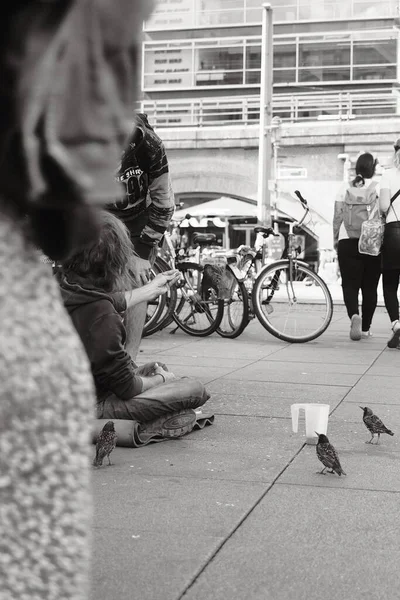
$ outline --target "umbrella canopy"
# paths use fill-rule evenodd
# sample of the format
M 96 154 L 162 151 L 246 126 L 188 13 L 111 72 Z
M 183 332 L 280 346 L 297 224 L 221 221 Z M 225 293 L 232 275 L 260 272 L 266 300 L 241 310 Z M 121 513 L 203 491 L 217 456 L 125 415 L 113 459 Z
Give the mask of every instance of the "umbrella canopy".
M 184 218 L 187 213 L 194 217 L 200 216 L 209 217 L 219 216 L 220 217 L 257 217 L 257 208 L 256 204 L 252 204 L 232 198 L 226 197 L 221 197 L 221 198 L 202 203 L 188 208 L 175 211 L 174 218 L 179 219 Z

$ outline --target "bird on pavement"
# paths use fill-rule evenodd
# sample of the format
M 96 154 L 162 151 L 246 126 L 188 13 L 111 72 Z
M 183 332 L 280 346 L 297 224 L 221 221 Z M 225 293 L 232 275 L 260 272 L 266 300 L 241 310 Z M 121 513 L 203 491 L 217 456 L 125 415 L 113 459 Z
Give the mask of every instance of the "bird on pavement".
M 96 447 L 96 455 L 92 464 L 96 467 L 102 466 L 104 458 L 107 457 L 109 465 L 111 465 L 110 456 L 116 445 L 117 437 L 113 421 L 108 421 L 104 426 L 97 440 Z
M 363 421 L 365 425 L 372 435 L 371 439 L 365 443 L 373 443 L 374 437 L 377 433 L 378 437 L 376 444 L 376 446 L 379 442 L 381 433 L 385 433 L 393 437 L 394 433 L 386 427 L 379 417 L 374 414 L 372 410 L 368 407 L 359 407 L 364 411 L 363 417 Z
M 316 448 L 317 458 L 323 463 L 324 467 L 321 471 L 317 472 L 320 474 L 325 474 L 324 472 L 327 467 L 331 469 L 330 473 L 337 473 L 340 477 L 342 474 L 346 475 L 341 466 L 337 452 L 333 445 L 329 441 L 328 437 L 326 435 L 315 432 L 318 436 L 318 440 Z

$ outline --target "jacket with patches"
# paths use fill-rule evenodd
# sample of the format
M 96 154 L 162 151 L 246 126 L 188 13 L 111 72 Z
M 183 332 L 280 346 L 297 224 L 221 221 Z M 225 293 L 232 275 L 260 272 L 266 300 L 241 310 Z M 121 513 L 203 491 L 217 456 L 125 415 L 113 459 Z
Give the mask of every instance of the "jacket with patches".
M 135 127 L 122 158 L 117 174 L 117 180 L 125 185 L 125 196 L 108 208 L 126 224 L 130 232 L 136 251 L 140 257 L 147 259 L 152 249 L 161 239 L 174 213 L 175 204 L 165 146 L 148 122 L 146 114 L 137 113 Z
M 91 286 L 77 276 L 68 275 L 68 279 L 64 274 L 60 281 L 61 292 L 64 304 L 81 339 L 89 359 L 96 388 L 98 401 L 103 400 L 112 393 L 122 400 L 128 400 L 140 393 L 142 389 L 142 378 L 135 374 L 136 367 L 125 348 L 126 338 L 126 332 L 123 319 L 126 308 L 126 301 L 123 293 L 108 294 Z

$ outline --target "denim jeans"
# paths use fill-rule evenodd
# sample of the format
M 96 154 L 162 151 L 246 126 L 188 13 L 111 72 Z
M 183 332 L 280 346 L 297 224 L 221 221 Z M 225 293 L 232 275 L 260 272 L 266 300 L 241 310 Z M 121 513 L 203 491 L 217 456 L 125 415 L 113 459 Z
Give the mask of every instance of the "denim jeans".
M 127 401 L 122 400 L 113 394 L 111 394 L 97 404 L 97 419 L 119 419 L 134 420 L 140 423 L 145 423 L 156 419 L 161 416 L 175 412 L 184 409 L 194 409 L 203 405 L 210 397 L 202 383 L 195 379 L 184 377 L 183 378 L 156 386 L 138 395 Z

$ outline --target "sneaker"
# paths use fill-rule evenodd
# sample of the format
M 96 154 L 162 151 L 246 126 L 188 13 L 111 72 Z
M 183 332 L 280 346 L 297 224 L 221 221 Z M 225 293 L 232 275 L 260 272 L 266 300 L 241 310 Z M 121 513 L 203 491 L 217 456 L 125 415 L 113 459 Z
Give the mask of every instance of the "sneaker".
M 360 340 L 362 336 L 361 325 L 361 318 L 358 314 L 354 314 L 351 319 L 350 335 L 350 339 L 354 341 L 358 341 Z
M 368 338 L 373 336 L 373 334 L 369 331 L 362 331 L 361 336 L 363 339 Z
M 398 320 L 394 325 L 392 329 L 392 335 L 388 342 L 387 341 L 387 346 L 390 348 L 396 348 L 399 346 L 400 338 L 400 323 Z
M 140 437 L 144 438 L 148 436 L 152 437 L 159 436 L 163 438 L 178 438 L 190 432 L 193 428 L 196 422 L 196 414 L 194 410 L 190 409 L 185 409 L 174 413 L 165 415 L 155 420 L 142 425 L 140 431 Z

